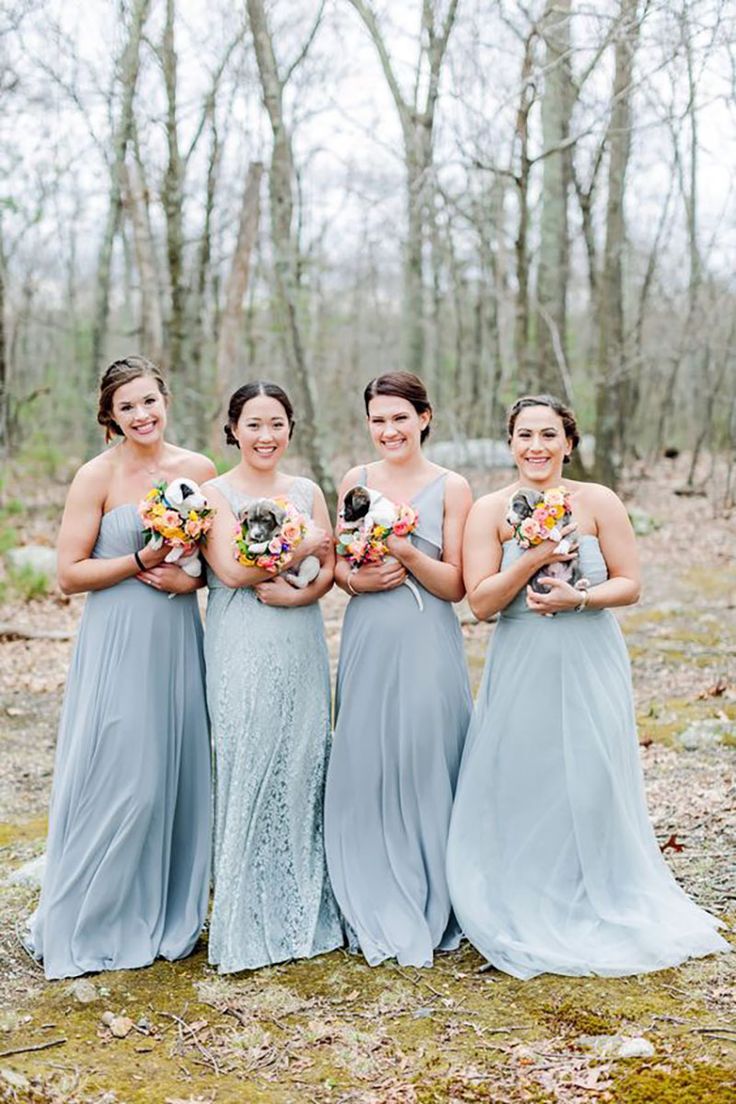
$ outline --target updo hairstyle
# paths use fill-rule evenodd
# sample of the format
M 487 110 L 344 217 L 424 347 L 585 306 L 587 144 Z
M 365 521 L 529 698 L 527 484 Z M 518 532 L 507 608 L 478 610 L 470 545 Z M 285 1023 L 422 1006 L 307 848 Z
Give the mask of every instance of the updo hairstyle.
M 160 368 L 144 357 L 137 355 L 132 355 L 113 361 L 100 377 L 97 419 L 98 423 L 105 428 L 105 442 L 109 443 L 113 436 L 123 436 L 123 431 L 113 418 L 112 409 L 114 394 L 122 386 L 138 378 L 147 377 L 154 379 L 163 398 L 168 401 L 170 392 L 164 376 Z
M 290 400 L 284 389 L 277 384 L 269 381 L 258 380 L 244 384 L 233 393 L 229 401 L 227 416 L 228 420 L 223 428 L 227 444 L 240 448 L 239 444 L 233 432 L 233 427 L 237 425 L 244 406 L 250 399 L 260 396 L 267 396 L 275 399 L 283 406 L 289 425 L 289 440 L 293 435 L 295 424 L 293 408 Z
M 509 410 L 507 417 L 507 431 L 509 444 L 511 442 L 516 422 L 521 411 L 526 408 L 540 406 L 548 407 L 561 418 L 566 439 L 571 440 L 573 452 L 580 442 L 580 437 L 574 412 L 570 407 L 554 396 L 543 394 L 523 396 L 516 400 Z M 562 463 L 570 463 L 570 456 L 565 456 Z
M 412 373 L 399 371 L 385 374 L 375 378 L 369 382 L 364 391 L 364 401 L 366 413 L 368 415 L 370 401 L 375 397 L 381 395 L 399 397 L 409 402 L 414 408 L 418 414 L 429 412 L 431 422 L 432 410 L 425 386 L 420 378 Z M 420 441 L 423 444 L 430 434 L 430 423 L 421 430 Z

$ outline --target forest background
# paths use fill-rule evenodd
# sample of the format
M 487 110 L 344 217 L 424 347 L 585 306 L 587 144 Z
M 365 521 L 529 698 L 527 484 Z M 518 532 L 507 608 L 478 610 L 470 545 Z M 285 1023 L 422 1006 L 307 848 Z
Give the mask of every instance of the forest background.
M 718 497 L 730 504 L 736 431 L 734 256 L 736 249 L 736 8 L 725 0 L 410 0 L 402 4 L 364 0 L 99 0 L 79 6 L 58 0 L 5 0 L 0 20 L 0 446 L 4 455 L 52 472 L 70 467 L 99 446 L 93 399 L 99 371 L 115 356 L 140 351 L 170 371 L 178 441 L 221 454 L 223 399 L 247 377 L 275 378 L 292 390 L 300 421 L 299 452 L 329 493 L 337 458 L 351 460 L 362 417 L 359 392 L 372 375 L 399 367 L 424 376 L 437 411 L 436 438 L 503 438 L 503 408 L 520 391 L 551 390 L 572 402 L 597 448 L 586 457 L 587 472 L 615 486 L 626 458 L 650 461 L 667 447 L 690 451 L 686 482 L 692 489 L 703 452 L 728 456 Z

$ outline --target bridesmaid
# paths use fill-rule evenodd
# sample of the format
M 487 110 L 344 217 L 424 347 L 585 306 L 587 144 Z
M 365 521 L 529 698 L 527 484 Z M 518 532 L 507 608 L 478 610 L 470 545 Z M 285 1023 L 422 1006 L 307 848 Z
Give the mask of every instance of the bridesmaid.
M 562 469 L 579 439 L 573 412 L 557 399 L 542 395 L 521 397 L 511 408 L 508 423 L 509 442 L 518 473 L 514 483 L 477 501 L 470 514 L 465 538 L 465 570 L 470 606 L 480 619 L 500 613 L 467 740 L 448 844 L 448 875 L 453 903 L 467 937 L 495 967 L 521 979 L 541 973 L 618 976 L 658 970 L 729 946 L 716 932 L 718 922 L 696 906 L 675 882 L 661 854 L 647 814 L 637 738 L 627 649 L 611 609 L 636 602 L 639 594 L 639 570 L 634 535 L 623 504 L 608 487 L 567 479 Z M 509 497 L 523 486 L 540 492 L 561 486 L 570 494 L 582 573 L 590 584 L 583 593 L 560 579 L 549 579 L 549 593 L 537 593 L 527 584 L 537 570 L 567 559 L 550 540 L 522 552 L 506 519 Z
M 278 468 L 294 429 L 293 409 L 286 393 L 277 384 L 259 381 L 241 386 L 230 398 L 225 439 L 240 449 L 240 463 L 205 487 L 218 512 L 207 543 L 209 597 L 206 634 L 207 688 L 216 759 L 214 898 L 209 937 L 209 961 L 225 974 L 293 959 L 311 957 L 341 946 L 344 938 L 325 868 L 322 823 L 323 790 L 330 740 L 330 697 L 328 656 L 318 600 L 332 587 L 334 563 L 329 517 L 322 492 L 310 479 L 286 475 Z M 318 577 L 302 591 L 260 569 L 239 566 L 233 553 L 234 516 L 255 498 L 283 496 L 316 523 L 297 549 L 296 559 L 317 553 L 322 565 Z
M 101 377 L 98 418 L 107 438 L 119 441 L 79 469 L 69 490 L 58 542 L 59 585 L 66 594 L 88 593 L 69 674 L 59 730 L 51 803 L 46 867 L 39 907 L 30 922 L 29 948 L 42 962 L 48 979 L 147 965 L 158 956 L 176 960 L 192 951 L 206 917 L 210 846 L 210 763 L 202 649 L 202 629 L 194 590 L 200 585 L 175 565 L 161 563 L 168 550 L 145 547 L 136 505 L 155 482 L 186 476 L 202 483 L 215 471 L 209 459 L 165 442 L 169 391 L 160 370 L 142 357 L 130 356 L 113 363 Z
M 341 483 L 341 501 L 349 488 L 362 482 L 398 503 L 411 503 L 419 513 L 418 529 L 408 538 L 389 537 L 391 559 L 352 571 L 344 560 L 337 563 L 336 581 L 351 597 L 344 620 L 337 686 L 335 741 L 327 781 L 325 816 L 328 868 L 337 899 L 348 925 L 351 943 L 373 965 L 393 956 L 403 965 L 431 966 L 434 951 L 456 948 L 461 934 L 452 914 L 445 876 L 445 848 L 457 772 L 471 705 L 461 632 L 451 604 L 463 597 L 460 542 L 472 495 L 465 479 L 426 460 L 420 446 L 429 434 L 432 410 L 422 381 L 410 373 L 380 375 L 363 392 L 369 428 L 379 461 L 351 469 Z M 422 594 L 423 612 L 410 589 L 401 585 L 409 573 Z

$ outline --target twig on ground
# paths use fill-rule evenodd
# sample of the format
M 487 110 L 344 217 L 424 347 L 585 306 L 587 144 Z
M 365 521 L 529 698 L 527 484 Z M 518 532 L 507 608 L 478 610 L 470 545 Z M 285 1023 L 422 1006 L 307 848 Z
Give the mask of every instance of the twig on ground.
M 41 1051 L 67 1043 L 67 1037 L 62 1037 L 54 1040 L 49 1040 L 42 1043 L 14 1048 L 0 1052 L 0 1059 L 24 1053 Z

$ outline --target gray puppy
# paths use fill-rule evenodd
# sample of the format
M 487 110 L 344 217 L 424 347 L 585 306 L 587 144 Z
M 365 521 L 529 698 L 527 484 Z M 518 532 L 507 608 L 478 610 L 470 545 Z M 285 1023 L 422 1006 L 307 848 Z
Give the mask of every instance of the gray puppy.
M 247 524 L 250 549 L 259 554 L 265 552 L 271 540 L 278 535 L 286 517 L 286 511 L 276 503 L 268 499 L 256 499 L 239 513 L 239 522 Z M 289 584 L 299 589 L 303 589 L 315 580 L 320 570 L 320 562 L 318 558 L 310 555 L 305 557 L 297 564 L 284 570 L 280 573 Z
M 530 585 L 535 592 L 544 594 L 549 593 L 549 587 L 540 581 L 544 577 L 560 579 L 579 589 L 587 588 L 589 582 L 582 577 L 576 543 L 564 537 L 558 544 L 556 550 L 562 552 L 575 552 L 574 558 L 568 561 L 551 563 L 539 569 L 531 578 Z M 530 488 L 522 488 L 511 497 L 507 516 L 507 520 L 514 528 L 532 514 L 537 504 L 543 500 L 543 494 Z M 572 522 L 572 514 L 565 513 L 559 524 L 563 529 Z

